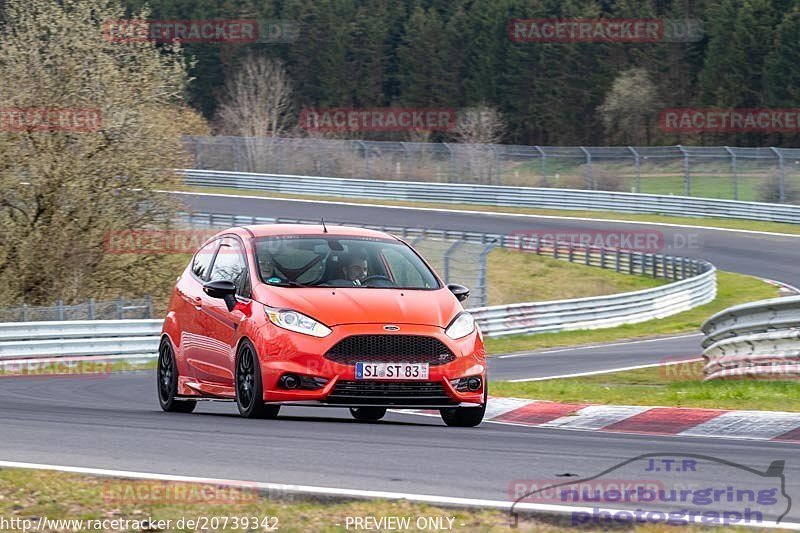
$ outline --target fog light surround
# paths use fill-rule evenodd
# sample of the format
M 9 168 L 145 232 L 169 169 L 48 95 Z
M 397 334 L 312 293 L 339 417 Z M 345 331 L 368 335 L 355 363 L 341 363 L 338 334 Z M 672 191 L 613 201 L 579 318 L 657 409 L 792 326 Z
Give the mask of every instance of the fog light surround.
M 299 389 L 304 390 L 318 390 L 324 387 L 329 381 L 327 378 L 290 374 L 285 374 L 279 378 L 279 386 L 284 389 L 291 390 L 295 390 Z
M 483 382 L 482 378 L 478 376 L 469 376 L 471 377 L 466 377 L 450 380 L 452 387 L 458 392 L 477 392 L 482 388 Z

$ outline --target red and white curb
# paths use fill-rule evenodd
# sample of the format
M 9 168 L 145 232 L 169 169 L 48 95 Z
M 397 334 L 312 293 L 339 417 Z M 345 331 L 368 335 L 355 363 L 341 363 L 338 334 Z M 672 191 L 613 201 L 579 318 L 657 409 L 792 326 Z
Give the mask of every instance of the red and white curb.
M 756 411 L 636 406 L 596 405 L 542 401 L 511 398 L 490 397 L 484 420 L 490 422 L 532 427 L 668 436 L 726 438 L 800 443 L 800 413 L 765 411 Z M 427 410 L 411 411 L 417 414 L 438 415 L 438 412 Z

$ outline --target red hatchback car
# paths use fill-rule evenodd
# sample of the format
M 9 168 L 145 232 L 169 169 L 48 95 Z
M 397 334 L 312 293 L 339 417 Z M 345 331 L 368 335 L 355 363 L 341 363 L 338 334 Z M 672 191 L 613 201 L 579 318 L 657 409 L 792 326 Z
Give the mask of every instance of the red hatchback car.
M 457 284 L 445 285 L 421 256 L 403 241 L 386 233 L 358 228 L 308 225 L 267 225 L 234 228 L 220 232 L 201 247 L 176 283 L 162 331 L 157 372 L 158 398 L 164 411 L 192 412 L 198 400 L 233 400 L 243 417 L 275 418 L 281 405 L 346 406 L 357 420 L 371 421 L 381 419 L 389 408 L 438 409 L 446 425 L 474 427 L 483 420 L 487 399 L 486 360 L 482 336 L 471 315 L 458 303 L 468 297 L 470 290 Z

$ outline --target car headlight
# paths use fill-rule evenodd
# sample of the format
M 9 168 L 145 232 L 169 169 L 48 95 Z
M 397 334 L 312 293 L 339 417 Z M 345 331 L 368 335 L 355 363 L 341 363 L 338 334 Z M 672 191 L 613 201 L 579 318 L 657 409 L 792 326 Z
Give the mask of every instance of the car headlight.
M 461 312 L 451 323 L 447 328 L 445 332 L 451 339 L 459 339 L 473 332 L 475 328 L 475 322 L 473 316 L 467 312 Z
M 265 306 L 266 313 L 270 321 L 277 326 L 292 331 L 317 337 L 324 337 L 330 334 L 332 330 L 323 324 L 303 314 L 296 311 L 284 309 L 274 309 Z

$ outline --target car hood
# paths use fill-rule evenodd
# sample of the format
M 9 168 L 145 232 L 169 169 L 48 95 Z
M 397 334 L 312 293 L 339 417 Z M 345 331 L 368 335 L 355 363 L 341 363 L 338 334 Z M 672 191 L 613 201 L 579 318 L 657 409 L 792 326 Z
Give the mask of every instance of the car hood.
M 456 314 L 463 309 L 449 290 L 445 288 L 438 290 L 413 290 L 370 288 L 306 288 L 270 287 L 259 294 L 258 300 L 272 307 L 293 309 L 309 316 L 329 326 L 361 323 L 410 324 L 446 327 Z

